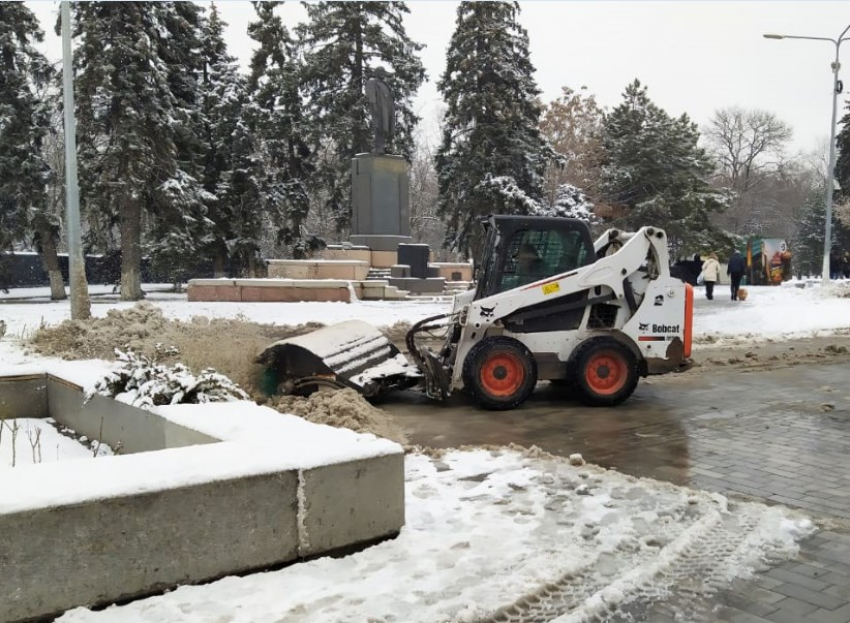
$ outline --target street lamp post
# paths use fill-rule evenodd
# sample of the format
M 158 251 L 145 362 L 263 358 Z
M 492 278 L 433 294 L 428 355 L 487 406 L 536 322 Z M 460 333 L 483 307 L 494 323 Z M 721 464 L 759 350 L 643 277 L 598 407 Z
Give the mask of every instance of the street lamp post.
M 838 78 L 840 67 L 839 53 L 841 43 L 849 38 L 843 37 L 850 29 L 849 24 L 837 39 L 822 37 L 796 36 L 790 35 L 768 34 L 762 35 L 768 39 L 796 39 L 828 41 L 835 45 L 835 59 L 831 65 L 833 76 L 833 89 L 832 112 L 830 130 L 830 141 L 829 162 L 827 176 L 826 213 L 824 252 L 823 251 L 822 283 L 828 283 L 830 279 L 830 268 L 829 263 L 832 244 L 832 212 L 834 177 L 836 154 L 836 140 L 837 100 L 842 88 L 841 83 Z
M 69 285 L 71 301 L 71 319 L 88 319 L 91 315 L 90 302 L 81 243 L 78 178 L 77 174 L 76 133 L 73 87 L 73 72 L 72 63 L 70 2 L 66 0 L 61 2 L 60 8 L 62 31 L 63 53 L 63 95 L 65 150 L 66 202 L 66 224 L 69 265 Z

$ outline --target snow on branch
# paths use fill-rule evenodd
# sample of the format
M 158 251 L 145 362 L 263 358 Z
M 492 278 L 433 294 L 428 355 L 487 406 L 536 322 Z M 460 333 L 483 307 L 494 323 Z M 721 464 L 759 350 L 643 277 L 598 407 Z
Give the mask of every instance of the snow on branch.
M 550 207 L 541 207 L 534 215 L 579 219 L 590 224 L 595 224 L 600 222 L 598 217 L 593 213 L 594 205 L 578 187 L 565 183 L 558 186 L 556 193 L 554 205 Z
M 475 189 L 485 194 L 496 195 L 505 205 L 517 207 L 520 213 L 534 214 L 541 209 L 539 202 L 529 195 L 518 186 L 514 178 L 510 176 L 494 176 L 488 173 Z
M 590 224 L 595 224 L 601 221 L 593 212 L 594 206 L 587 196 L 577 187 L 566 183 L 559 186 L 557 190 L 554 205 L 549 205 L 536 200 L 519 187 L 514 178 L 510 176 L 494 176 L 489 174 L 477 185 L 476 190 L 485 194 L 498 197 L 502 205 L 513 207 L 517 213 L 539 216 L 581 219 Z
M 123 351 L 116 349 L 116 355 L 120 365 L 98 381 L 86 397 L 87 401 L 95 394 L 116 398 L 133 406 L 149 409 L 155 406 L 185 403 L 192 404 L 248 400 L 249 396 L 230 379 L 210 369 L 205 369 L 197 377 L 184 365 L 179 363 L 173 366 L 161 364 L 130 349 Z

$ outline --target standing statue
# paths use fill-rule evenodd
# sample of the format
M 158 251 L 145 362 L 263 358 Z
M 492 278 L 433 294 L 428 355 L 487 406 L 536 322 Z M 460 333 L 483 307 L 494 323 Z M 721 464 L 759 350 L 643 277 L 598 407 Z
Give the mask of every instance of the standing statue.
M 385 70 L 379 67 L 374 70 L 373 75 L 365 84 L 365 94 L 370 106 L 372 125 L 375 137 L 374 142 L 374 154 L 386 154 L 386 145 L 394 138 L 395 124 L 395 109 L 392 91 L 384 80 L 387 74 Z

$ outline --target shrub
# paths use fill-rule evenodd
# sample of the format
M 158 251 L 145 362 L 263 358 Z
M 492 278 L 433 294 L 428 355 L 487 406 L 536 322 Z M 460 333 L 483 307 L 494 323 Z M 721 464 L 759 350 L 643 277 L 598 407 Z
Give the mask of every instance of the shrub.
M 132 350 L 115 350 L 120 366 L 99 380 L 87 396 L 87 401 L 94 394 L 117 397 L 131 405 L 148 409 L 154 406 L 176 404 L 193 404 L 242 400 L 248 400 L 249 396 L 229 378 L 211 369 L 204 369 L 197 377 L 184 365 L 179 363 L 171 366 L 159 363 L 154 359 L 138 354 Z

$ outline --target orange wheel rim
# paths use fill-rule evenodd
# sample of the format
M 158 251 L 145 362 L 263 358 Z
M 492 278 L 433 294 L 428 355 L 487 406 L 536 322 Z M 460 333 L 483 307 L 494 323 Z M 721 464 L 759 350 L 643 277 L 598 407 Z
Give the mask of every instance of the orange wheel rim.
M 515 394 L 523 384 L 525 377 L 525 370 L 519 357 L 510 353 L 497 353 L 488 358 L 483 364 L 479 376 L 482 388 L 492 396 L 505 397 Z
M 621 355 L 612 351 L 604 351 L 594 355 L 587 364 L 585 371 L 586 384 L 596 393 L 602 395 L 608 395 L 615 394 L 625 386 L 628 374 L 626 363 Z

